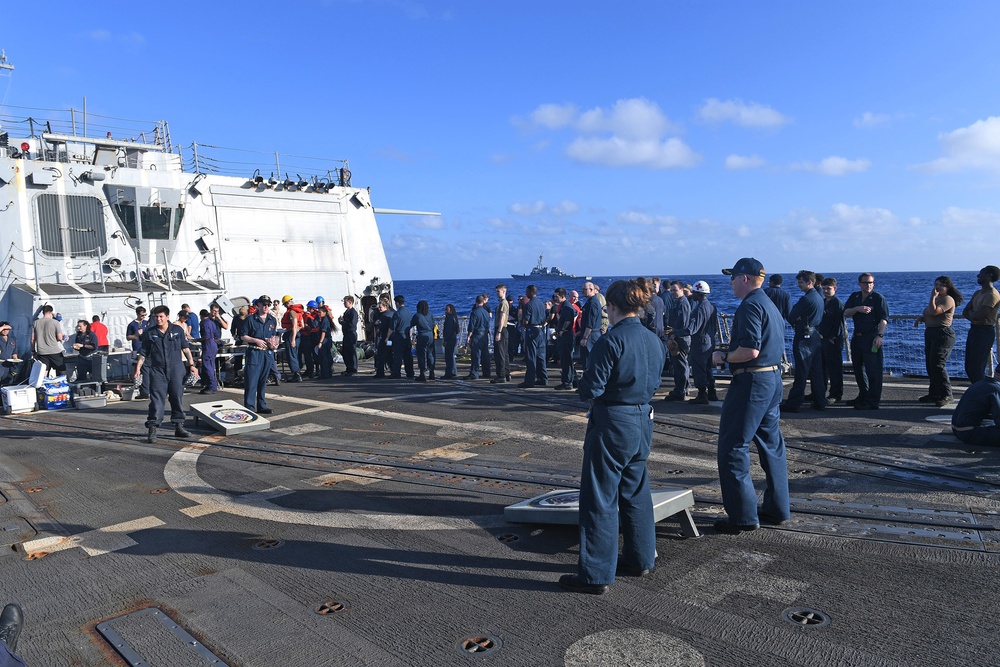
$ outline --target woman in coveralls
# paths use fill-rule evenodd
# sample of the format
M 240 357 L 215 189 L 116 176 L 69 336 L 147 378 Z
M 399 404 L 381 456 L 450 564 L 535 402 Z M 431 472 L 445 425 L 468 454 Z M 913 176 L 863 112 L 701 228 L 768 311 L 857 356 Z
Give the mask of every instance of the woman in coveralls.
M 245 321 L 242 338 L 243 343 L 247 345 L 246 358 L 244 369 L 244 404 L 247 409 L 262 414 L 271 414 L 273 411 L 267 407 L 265 395 L 266 382 L 273 363 L 273 355 L 278 343 L 276 335 L 277 323 L 275 317 L 270 314 L 271 300 L 269 296 L 261 295 L 255 303 L 256 312 L 248 316 Z
M 579 386 L 580 398 L 592 402 L 585 439 L 579 506 L 580 554 L 577 574 L 563 575 L 558 582 L 563 589 L 579 593 L 604 594 L 617 575 L 642 577 L 653 569 L 655 557 L 655 523 L 646 462 L 651 448 L 653 412 L 649 403 L 659 386 L 666 353 L 659 338 L 642 324 L 639 317 L 650 300 L 651 292 L 644 278 L 613 283 L 606 294 L 608 317 L 613 327 L 595 343 Z M 620 563 L 618 554 L 619 529 L 625 539 Z

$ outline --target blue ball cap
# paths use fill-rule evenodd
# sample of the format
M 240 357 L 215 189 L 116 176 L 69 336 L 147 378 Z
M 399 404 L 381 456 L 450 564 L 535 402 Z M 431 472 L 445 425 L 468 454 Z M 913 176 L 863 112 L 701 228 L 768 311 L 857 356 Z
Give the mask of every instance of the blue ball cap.
M 735 263 L 732 269 L 722 269 L 723 274 L 732 276 L 737 275 L 747 275 L 765 277 L 765 271 L 761 262 L 754 258 L 742 258 Z
M 319 307 L 317 302 L 314 300 L 310 300 L 307 304 L 307 308 L 311 309 L 315 309 Z

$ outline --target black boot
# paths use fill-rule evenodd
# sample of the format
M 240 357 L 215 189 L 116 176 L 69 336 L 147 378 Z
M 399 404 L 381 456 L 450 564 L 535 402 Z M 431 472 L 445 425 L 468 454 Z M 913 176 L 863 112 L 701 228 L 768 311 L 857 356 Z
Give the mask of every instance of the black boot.
M 692 404 L 705 405 L 709 405 L 709 400 L 705 389 L 699 389 L 696 397 L 687 401 Z
M 148 427 L 147 437 L 146 439 L 148 443 L 154 443 L 156 439 L 157 431 L 157 427 Z
M 5 606 L 0 614 L 0 641 L 6 644 L 12 653 L 16 653 L 16 649 L 18 638 L 24 623 L 24 616 L 20 606 L 15 603 L 10 603 Z
M 719 401 L 720 399 L 718 396 L 715 387 L 708 388 L 707 396 L 709 401 Z
M 190 432 L 186 430 L 182 424 L 175 424 L 175 437 L 186 438 L 190 437 Z

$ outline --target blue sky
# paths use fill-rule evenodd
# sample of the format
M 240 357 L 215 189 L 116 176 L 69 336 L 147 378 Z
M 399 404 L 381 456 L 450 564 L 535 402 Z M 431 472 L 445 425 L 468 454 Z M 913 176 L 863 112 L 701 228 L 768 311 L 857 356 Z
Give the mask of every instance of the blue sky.
M 969 270 L 1000 262 L 996 241 L 1000 220 L 1000 4 L 994 1 L 680 2 L 517 1 L 500 3 L 351 0 L 270 4 L 176 0 L 171 2 L 48 3 L 43 10 L 21 3 L 4 9 L 6 31 L 0 42 L 16 69 L 9 81 L 0 79 L 0 115 L 28 113 L 12 107 L 75 108 L 115 117 L 169 121 L 173 141 L 350 160 L 354 185 L 370 186 L 375 207 L 440 211 L 441 217 L 382 215 L 379 222 L 393 274 L 396 279 L 499 277 L 531 269 L 539 256 L 569 272 L 594 275 L 714 273 L 744 254 L 758 257 L 770 271 Z

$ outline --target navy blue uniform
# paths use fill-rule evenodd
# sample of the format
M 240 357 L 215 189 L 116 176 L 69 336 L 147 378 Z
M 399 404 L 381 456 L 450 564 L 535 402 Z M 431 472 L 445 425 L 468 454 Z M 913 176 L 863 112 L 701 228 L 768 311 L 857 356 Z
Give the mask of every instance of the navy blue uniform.
M 787 319 L 791 309 L 791 302 L 789 293 L 779 286 L 773 287 L 769 286 L 762 289 L 770 300 L 774 303 L 781 315 L 782 319 Z
M 98 342 L 96 334 L 90 331 L 76 333 L 74 338 L 73 345 L 80 344 L 81 346 L 78 351 L 79 356 L 76 363 L 77 376 L 76 381 L 84 381 L 90 378 L 92 370 L 92 356 L 96 351 L 98 346 Z
M 430 379 L 434 379 L 436 357 L 434 345 L 434 320 L 432 316 L 418 313 L 412 317 L 411 325 L 416 328 L 416 344 L 418 367 L 422 378 L 427 372 Z
M 406 376 L 411 379 L 414 377 L 412 346 L 410 338 L 410 333 L 412 314 L 405 305 L 400 305 L 398 309 L 392 316 L 392 357 L 391 378 L 401 378 L 401 369 L 405 368 Z
M 759 353 L 756 359 L 743 363 L 730 363 L 733 379 L 724 401 L 720 420 L 718 446 L 718 466 L 724 506 L 732 525 L 744 526 L 758 524 L 757 497 L 750 474 L 750 444 L 756 444 L 761 466 L 766 474 L 766 487 L 763 500 L 763 510 L 771 516 L 783 520 L 790 517 L 786 453 L 784 440 L 779 427 L 779 406 L 783 391 L 779 366 L 784 348 L 784 323 L 775 305 L 761 289 L 755 289 L 746 296 L 733 316 L 729 351 L 740 347 L 756 349 Z
M 202 380 L 209 391 L 217 391 L 219 387 L 216 372 L 216 362 L 221 335 L 218 324 L 209 317 L 202 321 L 200 330 L 202 346 L 201 366 Z
M 14 374 L 13 371 L 15 364 L 6 362 L 14 357 L 17 351 L 17 343 L 13 333 L 9 333 L 6 339 L 0 336 L 0 367 L 0 384 L 5 384 L 10 381 Z
M 536 296 L 530 299 L 522 308 L 523 341 L 526 367 L 524 385 L 547 385 L 546 342 L 544 334 L 544 326 L 546 319 L 545 304 Z
M 459 322 L 457 314 L 447 314 L 444 318 L 442 335 L 443 334 L 445 358 L 445 372 L 444 377 L 447 379 L 457 376 L 456 348 L 459 331 Z
M 955 409 L 952 419 L 953 434 L 966 444 L 977 446 L 1000 446 L 1000 380 L 988 377 L 971 385 L 965 392 Z M 983 424 L 984 420 L 993 419 L 993 424 Z
M 320 379 L 332 379 L 333 349 L 332 333 L 334 328 L 332 319 L 325 311 L 323 315 L 319 320 L 319 324 L 318 329 L 320 342 L 318 342 L 319 375 Z
M 843 385 L 844 305 L 835 295 L 825 300 L 823 316 L 818 329 L 822 342 L 822 357 L 824 393 L 829 385 L 829 398 L 834 401 L 839 401 L 843 396 Z
M 385 377 L 385 372 L 391 368 L 392 348 L 390 344 L 393 330 L 392 325 L 393 319 L 395 312 L 391 307 L 385 311 L 378 314 L 376 318 L 376 352 L 375 377 Z
M 348 307 L 340 318 L 343 334 L 341 352 L 347 372 L 352 374 L 357 372 L 358 365 L 357 352 L 356 348 L 358 341 L 357 326 L 359 317 L 357 311 L 352 307 Z
M 686 396 L 688 385 L 688 363 L 691 339 L 690 330 L 691 305 L 688 299 L 683 296 L 679 298 L 672 298 L 673 304 L 668 317 L 668 326 L 672 328 L 671 338 L 677 345 L 676 351 L 671 351 L 674 385 L 669 398 L 676 400 L 683 400 Z
M 596 342 L 579 385 L 581 399 L 592 401 L 585 439 L 579 506 L 580 550 L 578 573 L 582 583 L 609 584 L 613 582 L 618 561 L 619 529 L 624 539 L 622 563 L 639 570 L 653 568 L 655 556 L 655 527 L 646 461 L 649 455 L 652 437 L 652 410 L 649 403 L 659 386 L 665 354 L 660 338 L 643 326 L 637 316 L 621 320 Z
M 824 306 L 823 299 L 818 290 L 810 289 L 802 295 L 790 311 L 787 319 L 794 329 L 793 349 L 794 365 L 794 381 L 785 405 L 794 410 L 803 404 L 805 393 L 807 379 L 811 386 L 814 407 L 821 409 L 827 404 L 823 385 L 823 370 L 821 352 L 821 338 L 817 330 L 823 318 Z
M 171 410 L 170 421 L 177 426 L 183 425 L 185 418 L 182 399 L 184 388 L 183 382 L 185 374 L 182 350 L 189 349 L 186 330 L 176 324 L 170 323 L 163 334 L 153 323 L 144 331 L 141 341 L 141 347 L 138 353 L 143 359 L 142 372 L 144 377 L 148 376 L 150 401 L 145 425 L 148 429 L 157 428 L 163 419 L 166 403 L 169 399 Z
M 577 375 L 573 362 L 573 352 L 575 345 L 575 334 L 573 330 L 573 325 L 576 319 L 577 311 L 569 301 L 565 300 L 560 305 L 556 324 L 557 336 L 557 348 L 560 362 L 562 387 L 570 388 L 576 385 Z
M 244 405 L 250 410 L 256 412 L 268 409 L 266 398 L 266 383 L 274 361 L 274 351 L 267 349 L 261 349 L 249 344 L 246 353 L 246 362 L 244 368 Z M 275 317 L 269 313 L 263 321 L 258 313 L 254 313 L 246 318 L 243 333 L 246 336 L 263 340 L 267 340 L 276 335 L 277 325 Z
M 469 343 L 471 358 L 469 377 L 474 379 L 478 378 L 481 368 L 484 377 L 490 377 L 491 369 L 489 351 L 489 337 L 491 324 L 488 312 L 484 306 L 477 306 L 472 309 L 468 322 Z
M 883 348 L 879 347 L 872 352 L 880 320 L 888 320 L 889 312 L 887 302 L 883 296 L 876 291 L 872 291 L 867 298 L 863 298 L 862 291 L 851 293 L 845 305 L 845 310 L 860 306 L 871 306 L 871 313 L 859 312 L 852 316 L 854 327 L 851 340 L 851 350 L 855 376 L 859 391 L 856 403 L 878 408 L 881 400 L 884 368 Z
M 587 340 L 581 342 L 581 366 L 584 372 L 587 366 L 589 353 L 601 335 L 601 323 L 603 311 L 603 307 L 598 297 L 595 295 L 588 299 L 583 308 L 581 328 L 585 331 L 590 328 L 590 334 Z
M 699 395 L 715 388 L 712 359 L 718 334 L 718 327 L 717 310 L 707 297 L 699 301 L 695 301 L 692 307 L 689 323 L 689 329 L 691 333 L 691 343 L 689 360 L 695 387 L 699 390 Z

